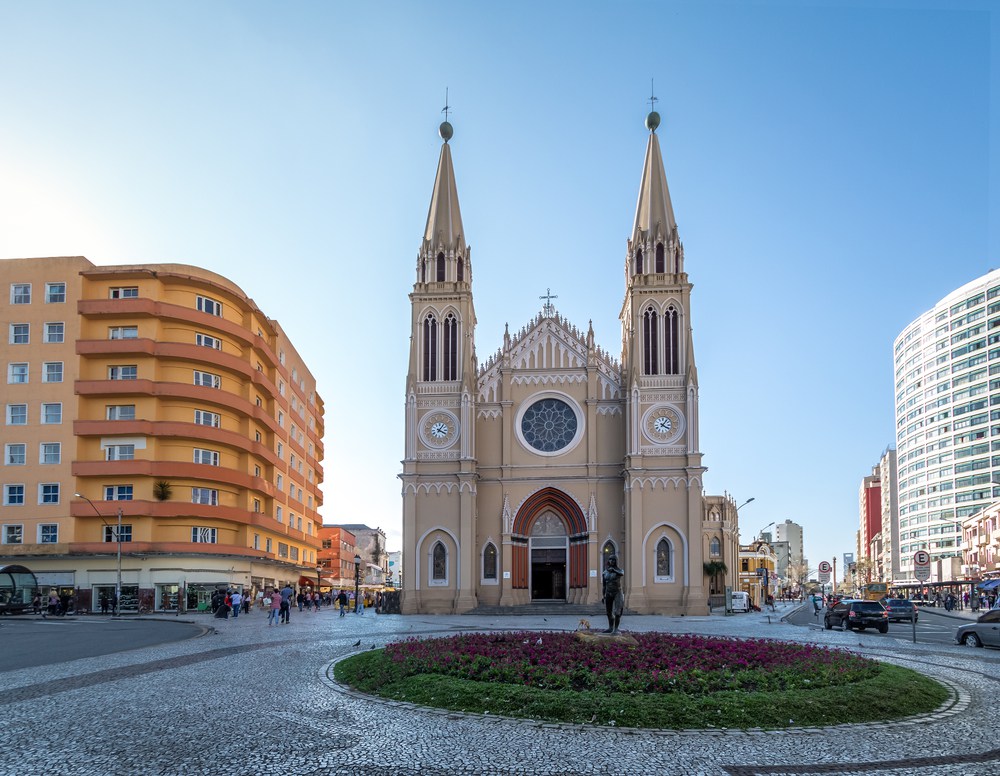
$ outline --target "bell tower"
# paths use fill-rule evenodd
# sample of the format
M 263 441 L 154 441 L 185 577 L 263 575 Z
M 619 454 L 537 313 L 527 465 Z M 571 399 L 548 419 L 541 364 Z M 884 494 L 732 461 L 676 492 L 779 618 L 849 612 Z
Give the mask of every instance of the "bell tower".
M 425 230 L 417 256 L 415 281 L 410 296 L 412 314 L 405 411 L 405 453 L 402 476 L 403 492 L 404 573 L 402 606 L 403 612 L 461 612 L 475 607 L 475 554 L 476 468 L 474 438 L 474 409 L 477 366 L 474 337 L 476 318 L 473 304 L 471 254 L 465 238 L 449 141 L 453 138 L 453 128 L 449 121 L 440 124 L 442 143 Z
M 698 432 L 698 385 L 691 324 L 691 286 L 685 267 L 684 247 L 679 238 L 656 130 L 660 123 L 660 115 L 652 110 L 645 120 L 649 133 L 633 229 L 627 244 L 625 267 L 625 297 L 620 316 L 623 342 L 622 367 L 626 409 L 625 472 L 625 537 L 626 605 L 648 611 L 668 613 L 705 612 L 701 538 L 703 473 Z

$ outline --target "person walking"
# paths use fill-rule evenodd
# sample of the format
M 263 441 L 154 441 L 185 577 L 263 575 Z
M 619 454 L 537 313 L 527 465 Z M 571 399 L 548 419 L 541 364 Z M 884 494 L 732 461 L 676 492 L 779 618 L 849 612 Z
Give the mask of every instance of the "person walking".
M 242 595 L 238 589 L 230 595 L 230 603 L 234 619 L 238 618 L 240 612 L 242 608 Z
M 336 601 L 339 606 L 339 617 L 345 617 L 347 608 L 348 600 L 346 593 L 342 588 L 336 598 Z
M 275 589 L 271 589 L 265 597 L 264 601 L 269 610 L 268 619 L 268 625 L 276 625 L 280 624 L 282 598 L 279 592 Z
M 281 608 L 281 620 L 283 624 L 288 624 L 290 620 L 290 610 L 295 593 L 292 587 L 287 582 L 280 592 Z

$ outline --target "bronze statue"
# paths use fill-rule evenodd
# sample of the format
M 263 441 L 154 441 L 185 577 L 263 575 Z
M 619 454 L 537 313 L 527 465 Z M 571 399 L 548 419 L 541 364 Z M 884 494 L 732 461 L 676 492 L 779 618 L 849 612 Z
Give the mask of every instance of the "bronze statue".
M 609 627 L 604 633 L 615 635 L 619 633 L 619 626 L 623 610 L 624 602 L 621 581 L 624 571 L 618 567 L 618 557 L 613 555 L 608 558 L 602 581 L 602 591 L 605 604 Z

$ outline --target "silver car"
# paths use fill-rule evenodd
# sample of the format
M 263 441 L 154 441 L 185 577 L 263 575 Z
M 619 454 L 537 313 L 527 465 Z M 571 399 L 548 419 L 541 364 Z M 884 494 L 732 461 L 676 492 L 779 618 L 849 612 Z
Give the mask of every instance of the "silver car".
M 980 647 L 987 646 L 1000 647 L 1000 609 L 993 609 L 980 616 L 976 622 L 960 626 L 956 631 L 955 640 L 957 644 L 973 647 Z

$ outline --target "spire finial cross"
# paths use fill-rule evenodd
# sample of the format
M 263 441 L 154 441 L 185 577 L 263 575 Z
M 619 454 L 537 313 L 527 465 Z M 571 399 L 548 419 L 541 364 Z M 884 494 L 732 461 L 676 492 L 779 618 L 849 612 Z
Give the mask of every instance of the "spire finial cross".
M 655 111 L 655 102 L 659 101 L 655 96 L 654 81 L 651 77 L 651 96 L 649 100 L 650 106 L 651 111 Z
M 545 303 L 543 306 L 543 314 L 547 317 L 551 317 L 554 311 L 554 306 L 551 302 L 552 299 L 558 298 L 558 295 L 551 295 L 551 288 L 547 288 L 547 292 L 546 295 L 539 296 L 539 299 L 544 299 Z
M 448 104 L 448 87 L 446 87 L 446 98 L 445 105 L 442 111 L 445 115 L 445 121 L 449 120 L 448 119 L 448 115 L 450 108 Z

